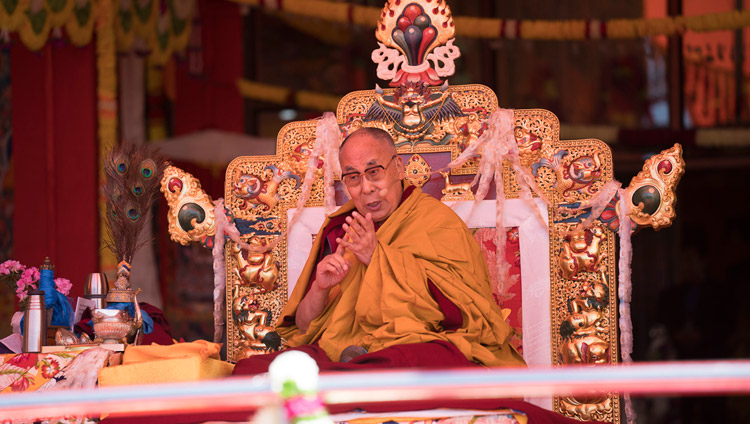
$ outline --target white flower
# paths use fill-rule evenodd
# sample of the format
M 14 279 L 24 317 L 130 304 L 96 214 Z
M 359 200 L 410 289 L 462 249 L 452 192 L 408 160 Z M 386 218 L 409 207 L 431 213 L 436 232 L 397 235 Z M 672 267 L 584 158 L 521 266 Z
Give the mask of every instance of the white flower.
M 285 383 L 289 381 L 294 382 L 299 391 L 309 393 L 317 391 L 319 369 L 316 362 L 308 355 L 304 352 L 292 350 L 282 353 L 273 361 L 269 367 L 269 373 L 272 390 L 280 394 Z

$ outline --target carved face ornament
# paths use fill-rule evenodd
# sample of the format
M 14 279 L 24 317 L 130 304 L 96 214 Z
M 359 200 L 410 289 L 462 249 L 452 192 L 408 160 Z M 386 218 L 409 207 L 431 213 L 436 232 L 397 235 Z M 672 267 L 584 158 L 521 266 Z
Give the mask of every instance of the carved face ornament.
M 576 233 L 571 235 L 570 244 L 571 249 L 575 252 L 583 252 L 588 246 L 586 240 L 585 233 L 581 232 L 582 233 Z

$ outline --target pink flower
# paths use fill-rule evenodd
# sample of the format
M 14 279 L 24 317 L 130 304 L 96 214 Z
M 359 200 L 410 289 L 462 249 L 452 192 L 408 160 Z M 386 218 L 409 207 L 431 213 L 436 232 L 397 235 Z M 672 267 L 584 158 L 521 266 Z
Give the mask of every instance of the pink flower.
M 39 270 L 35 267 L 32 267 L 25 269 L 22 274 L 21 279 L 26 279 L 30 282 L 27 284 L 31 285 L 36 282 L 39 281 L 40 275 L 40 274 Z
M 64 278 L 57 278 L 54 280 L 56 288 L 59 292 L 65 296 L 69 294 L 71 287 L 72 289 L 72 284 L 68 279 Z
M 319 396 L 311 395 L 301 395 L 287 399 L 284 406 L 285 406 L 287 417 L 293 420 L 296 418 L 310 418 L 319 415 L 325 411 L 322 401 Z
M 39 272 L 37 268 L 32 267 L 25 270 L 22 274 L 20 278 L 17 283 L 17 285 L 19 288 L 23 285 L 25 290 L 29 288 L 37 289 L 36 283 L 39 279 Z
M 8 260 L 0 264 L 0 275 L 8 275 L 11 273 L 20 272 L 24 272 L 25 268 L 20 262 L 13 260 Z
M 27 294 L 25 288 L 19 287 L 16 291 L 16 293 L 19 299 L 19 301 L 23 301 L 27 296 Z

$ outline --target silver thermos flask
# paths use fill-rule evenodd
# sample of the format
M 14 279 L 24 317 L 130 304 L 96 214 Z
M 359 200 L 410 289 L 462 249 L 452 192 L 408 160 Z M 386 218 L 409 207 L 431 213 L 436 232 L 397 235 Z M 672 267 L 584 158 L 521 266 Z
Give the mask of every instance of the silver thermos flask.
M 46 308 L 44 295 L 44 291 L 38 290 L 28 290 L 29 301 L 24 314 L 23 343 L 23 352 L 27 353 L 31 352 L 40 353 L 47 338 L 47 325 Z

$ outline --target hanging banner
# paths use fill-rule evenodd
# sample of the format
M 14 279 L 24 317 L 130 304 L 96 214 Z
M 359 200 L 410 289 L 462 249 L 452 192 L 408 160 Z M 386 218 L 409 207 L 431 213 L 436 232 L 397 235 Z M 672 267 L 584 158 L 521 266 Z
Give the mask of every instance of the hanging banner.
M 188 42 L 197 0 L 20 0 L 16 1 L 0 1 L 0 31 L 18 33 L 22 43 L 32 50 L 40 50 L 50 37 L 57 38 L 66 34 L 72 45 L 83 46 L 91 42 L 97 17 L 105 3 L 107 9 L 112 11 L 112 19 L 108 20 L 113 27 L 117 51 L 126 52 L 136 48 L 145 52 L 150 52 L 150 62 L 158 66 L 164 65 L 174 52 L 184 52 Z

